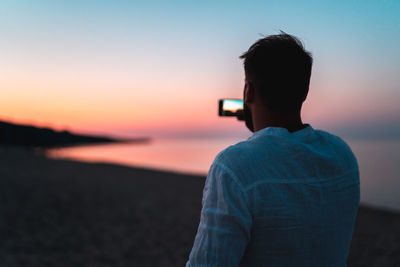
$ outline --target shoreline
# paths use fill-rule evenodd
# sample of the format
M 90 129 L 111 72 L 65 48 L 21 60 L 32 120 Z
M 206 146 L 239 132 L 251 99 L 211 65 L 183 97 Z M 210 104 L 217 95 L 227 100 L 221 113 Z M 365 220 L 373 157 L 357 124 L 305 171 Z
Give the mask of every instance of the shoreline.
M 4 201 L 0 209 L 0 233 L 2 237 L 0 248 L 1 265 L 8 266 L 77 266 L 183 266 L 188 258 L 197 229 L 200 216 L 202 192 L 205 180 L 205 176 L 169 172 L 104 163 L 91 163 L 60 159 L 51 159 L 31 153 L 28 149 L 0 145 L 0 195 Z M 358 213 L 348 262 L 348 266 L 400 266 L 400 213 L 367 206 L 361 204 Z

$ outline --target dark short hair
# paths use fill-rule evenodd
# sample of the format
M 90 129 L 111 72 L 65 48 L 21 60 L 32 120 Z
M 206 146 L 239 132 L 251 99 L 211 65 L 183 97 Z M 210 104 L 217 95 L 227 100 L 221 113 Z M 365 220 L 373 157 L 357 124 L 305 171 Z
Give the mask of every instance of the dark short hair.
M 272 110 L 283 112 L 288 112 L 299 111 L 308 93 L 313 59 L 311 53 L 305 50 L 303 45 L 299 39 L 282 31 L 276 35 L 270 35 L 255 42 L 240 58 L 244 60 L 244 66 L 246 79 L 252 83 L 260 92 L 265 104 Z

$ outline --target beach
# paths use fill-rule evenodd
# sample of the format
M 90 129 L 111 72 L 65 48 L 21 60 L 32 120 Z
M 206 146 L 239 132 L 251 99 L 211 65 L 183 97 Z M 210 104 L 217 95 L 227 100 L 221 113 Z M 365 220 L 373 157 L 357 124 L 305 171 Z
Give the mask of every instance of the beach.
M 27 149 L 7 146 L 1 146 L 0 151 L 0 236 L 0 266 L 144 266 L 183 266 L 188 258 L 197 229 L 200 215 L 202 193 L 205 177 L 101 163 L 86 163 L 69 160 L 51 159 Z M 348 260 L 348 266 L 400 266 L 400 214 L 370 207 L 361 206 L 358 213 L 350 254 Z

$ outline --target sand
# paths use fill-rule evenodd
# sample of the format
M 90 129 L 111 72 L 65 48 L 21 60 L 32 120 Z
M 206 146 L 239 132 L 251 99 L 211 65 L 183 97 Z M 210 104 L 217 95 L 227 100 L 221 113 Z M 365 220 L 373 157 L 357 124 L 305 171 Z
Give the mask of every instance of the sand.
M 204 185 L 204 177 L 100 163 L 85 163 L 66 160 L 57 160 L 34 154 L 24 148 L 0 147 L 0 266 L 97 266 L 184 266 L 189 254 L 197 228 L 200 215 L 202 190 Z M 359 210 L 348 266 L 400 266 L 400 214 L 362 206 Z

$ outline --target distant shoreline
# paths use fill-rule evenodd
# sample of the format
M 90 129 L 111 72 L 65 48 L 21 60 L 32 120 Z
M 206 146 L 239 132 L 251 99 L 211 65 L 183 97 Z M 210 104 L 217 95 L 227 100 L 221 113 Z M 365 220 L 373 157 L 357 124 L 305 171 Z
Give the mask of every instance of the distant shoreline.
M 114 144 L 136 144 L 150 143 L 153 139 L 149 137 L 137 137 L 139 138 L 123 139 L 112 139 L 112 137 L 110 141 L 104 141 L 84 142 L 79 142 L 68 144 L 64 144 L 56 146 L 50 147 L 44 147 L 42 148 L 46 150 L 49 149 L 54 149 L 61 148 L 59 149 L 66 148 L 74 147 L 87 146 L 92 146 Z
M 40 148 L 49 148 L 66 147 L 84 145 L 114 143 L 143 143 L 150 142 L 150 137 L 142 137 L 126 139 L 120 139 L 104 136 L 77 134 L 66 131 L 56 131 L 52 129 L 35 127 L 30 125 L 18 124 L 2 121 L 0 121 L 0 144 L 7 145 L 13 145 Z

